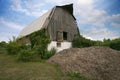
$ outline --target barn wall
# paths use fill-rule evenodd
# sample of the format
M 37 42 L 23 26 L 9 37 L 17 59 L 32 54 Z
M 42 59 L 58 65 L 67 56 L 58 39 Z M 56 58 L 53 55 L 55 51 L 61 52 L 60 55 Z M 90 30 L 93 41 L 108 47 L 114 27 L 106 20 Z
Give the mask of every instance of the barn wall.
M 70 43 L 73 39 L 75 35 L 79 34 L 79 33 L 76 22 L 72 15 L 67 11 L 59 7 L 56 7 L 56 8 L 52 17 L 51 18 L 47 28 L 47 30 L 49 34 L 50 38 L 52 41 L 56 41 L 57 39 L 57 33 L 58 31 L 63 32 L 67 32 L 67 41 L 70 41 Z

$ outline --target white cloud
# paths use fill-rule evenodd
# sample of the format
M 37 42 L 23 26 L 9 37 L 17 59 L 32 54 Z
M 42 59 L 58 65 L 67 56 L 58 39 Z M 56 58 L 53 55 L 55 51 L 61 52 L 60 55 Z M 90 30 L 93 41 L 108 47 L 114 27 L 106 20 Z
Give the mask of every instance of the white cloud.
M 17 37 L 17 34 L 8 32 L 1 32 L 0 37 L 0 42 L 3 41 L 9 42 L 7 41 L 12 40 L 13 35 L 14 36 Z
M 79 0 L 77 1 L 81 4 L 86 4 L 84 5 L 88 4 L 87 5 L 91 4 L 89 5 L 93 4 L 93 0 Z
M 0 27 L 4 27 L 4 29 L 8 29 L 6 27 L 9 27 L 9 28 L 14 29 L 10 31 L 8 30 L 7 32 L 5 31 L 0 32 L 0 41 L 5 41 L 8 42 L 10 39 L 12 39 L 13 36 L 17 36 L 19 31 L 23 29 L 23 27 L 21 25 L 19 25 L 13 22 L 11 22 L 4 19 L 5 19 L 0 17 L 0 25 L 4 25 Z M 15 31 L 17 31 L 17 33 Z M 16 30 L 14 31 L 14 30 Z
M 111 26 L 118 28 L 120 28 L 120 23 L 111 23 Z
M 0 38 L 0 42 L 3 41 L 8 42 L 10 40 L 5 36 L 3 36 Z
M 22 26 L 17 24 L 13 22 L 8 21 L 3 18 L 0 18 L 0 24 L 2 24 L 10 28 L 18 30 L 22 30 L 23 27 Z
M 110 25 L 117 28 L 120 28 L 120 14 L 116 14 L 111 16 L 108 18 L 108 20 L 111 24 Z
M 115 31 L 111 31 L 105 28 L 101 29 L 97 29 L 85 30 L 81 31 L 81 34 L 83 34 L 83 36 L 88 37 L 89 39 L 89 37 L 93 40 L 103 40 L 104 38 L 109 39 L 114 39 L 119 37 L 118 33 Z
M 18 11 L 21 12 L 28 13 L 28 11 L 21 6 L 21 0 L 12 0 L 13 4 L 14 5 L 11 5 L 12 10 Z
M 37 10 L 41 10 L 39 9 L 46 4 L 42 3 L 41 4 L 41 0 L 36 0 L 28 1 L 30 0 L 28 0 L 22 1 L 25 3 L 25 7 L 28 9 L 30 9 L 35 10 L 33 9 Z
M 116 23 L 120 23 L 120 14 L 115 14 L 109 17 L 109 21 Z
M 12 6 L 11 4 L 11 9 L 15 11 L 23 13 L 29 16 L 38 17 L 45 13 L 46 12 L 48 11 L 45 9 L 40 8 L 45 4 L 41 3 L 40 2 L 39 0 L 35 1 L 37 0 L 30 1 L 30 0 L 21 1 L 23 0 L 12 0 L 13 4 Z M 23 4 L 24 4 L 24 5 L 23 6 Z

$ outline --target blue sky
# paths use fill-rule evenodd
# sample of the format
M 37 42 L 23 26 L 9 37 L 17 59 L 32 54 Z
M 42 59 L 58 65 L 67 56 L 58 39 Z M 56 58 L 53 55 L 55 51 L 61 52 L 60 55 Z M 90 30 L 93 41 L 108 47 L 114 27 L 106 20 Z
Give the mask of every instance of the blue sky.
M 120 0 L 0 0 L 0 41 L 10 41 L 8 40 L 12 38 L 12 36 L 16 36 L 17 37 L 22 29 L 28 25 L 43 14 L 52 8 L 56 5 L 63 5 L 71 3 L 75 4 L 74 5 L 74 14 L 77 20 L 77 22 L 80 32 L 84 37 L 95 40 L 101 40 L 105 38 L 109 38 L 112 39 L 120 37 Z

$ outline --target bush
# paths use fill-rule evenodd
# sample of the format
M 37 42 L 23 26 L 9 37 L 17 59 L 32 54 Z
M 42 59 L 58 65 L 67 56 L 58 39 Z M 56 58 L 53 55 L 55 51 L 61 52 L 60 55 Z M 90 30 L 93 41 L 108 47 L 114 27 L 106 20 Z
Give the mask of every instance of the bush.
M 21 50 L 17 56 L 17 60 L 20 61 L 26 62 L 31 61 L 39 61 L 40 60 L 40 56 L 36 53 L 33 51 L 29 49 L 25 50 Z
M 78 36 L 74 38 L 72 42 L 72 46 L 75 47 L 80 48 L 93 46 L 95 43 L 96 42 L 85 38 L 82 36 Z
M 106 46 L 116 50 L 120 50 L 120 38 L 117 38 L 112 40 L 108 39 L 104 39 L 103 42 L 100 42 L 102 43 L 97 46 Z M 97 40 L 97 42 L 98 42 L 98 41 Z
M 120 52 L 120 38 L 112 40 L 110 44 L 110 48 L 117 50 L 119 50 Z
M 19 44 L 16 42 L 9 42 L 9 44 L 7 46 L 7 50 L 8 54 L 17 54 L 20 50 L 21 47 L 20 44 Z
M 6 48 L 0 46 L 0 54 L 5 53 L 6 53 Z
M 47 51 L 42 55 L 41 56 L 42 59 L 48 59 L 56 53 L 56 49 L 54 48 L 53 48 L 49 51 Z
M 82 36 L 78 36 L 74 38 L 72 42 L 72 46 L 75 47 L 80 48 L 94 46 L 106 46 L 116 50 L 120 50 L 120 38 L 117 38 L 112 40 L 108 39 L 104 39 L 102 43 L 102 41 L 95 41 L 88 39 L 87 39 Z
M 17 41 L 17 37 L 16 39 L 13 35 L 13 40 L 10 40 L 6 47 L 7 53 L 10 54 L 14 55 L 18 54 L 19 51 L 23 49 L 26 49 L 31 48 L 24 43 L 18 43 Z
M 21 50 L 17 56 L 17 60 L 20 61 L 27 62 L 28 61 L 32 61 L 33 59 L 34 52 L 31 50 Z
M 3 42 L 0 42 L 0 47 L 4 47 L 5 49 L 7 47 L 7 43 L 5 41 L 1 41 Z
M 7 43 L 3 41 L 1 42 L 0 43 L 0 55 L 2 53 L 6 53 L 6 51 Z

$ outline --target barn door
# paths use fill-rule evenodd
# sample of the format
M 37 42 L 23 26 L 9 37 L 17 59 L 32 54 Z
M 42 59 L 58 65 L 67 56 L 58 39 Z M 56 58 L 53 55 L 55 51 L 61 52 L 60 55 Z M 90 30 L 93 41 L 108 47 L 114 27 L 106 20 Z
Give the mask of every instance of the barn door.
M 63 39 L 63 35 L 62 31 L 57 31 L 57 33 L 56 37 L 58 42 L 61 42 Z

